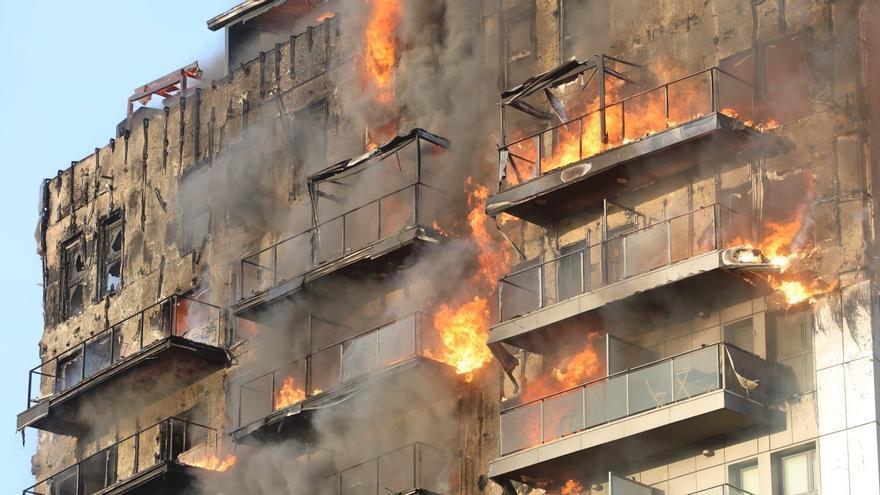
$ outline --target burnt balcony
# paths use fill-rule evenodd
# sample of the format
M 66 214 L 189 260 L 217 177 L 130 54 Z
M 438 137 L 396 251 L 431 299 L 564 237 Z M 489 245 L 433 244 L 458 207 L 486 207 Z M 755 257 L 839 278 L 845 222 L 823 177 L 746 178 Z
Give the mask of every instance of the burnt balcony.
M 285 239 L 242 259 L 238 269 L 239 301 L 234 307 L 237 316 L 246 316 L 266 304 L 297 292 L 305 285 L 331 274 L 354 275 L 374 274 L 393 269 L 408 258 L 419 245 L 434 245 L 444 238 L 436 227 L 450 227 L 455 217 L 454 198 L 460 196 L 459 191 L 447 191 L 449 167 L 446 140 L 417 128 L 408 135 L 398 137 L 369 154 L 337 165 L 309 179 L 312 197 L 314 228 Z
M 752 288 L 742 278 L 752 277 L 753 271 L 775 270 L 759 253 L 738 247 L 750 236 L 752 220 L 717 203 L 589 245 L 585 245 L 547 261 L 533 260 L 501 279 L 499 284 L 500 322 L 491 329 L 489 343 L 505 342 L 528 348 L 527 340 L 537 331 L 571 318 L 596 311 L 607 305 L 623 302 L 629 298 L 649 291 L 682 289 L 695 297 L 724 297 L 726 291 Z M 711 283 L 711 295 L 695 289 L 701 283 Z M 731 277 L 721 272 L 736 270 L 741 277 Z
M 540 224 L 575 213 L 602 199 L 680 173 L 701 163 L 725 162 L 741 151 L 770 152 L 773 147 L 754 122 L 753 91 L 749 84 L 718 68 L 711 68 L 617 100 L 615 88 L 627 88 L 628 79 L 605 65 L 611 57 L 598 57 L 599 62 L 570 62 L 502 94 L 502 123 L 505 119 L 504 107 L 515 108 L 536 119 L 541 131 L 524 137 L 522 131 L 503 130 L 505 144 L 499 148 L 499 191 L 488 199 L 486 211 L 491 216 L 506 213 Z M 591 80 L 600 87 L 597 94 L 579 97 L 591 102 L 564 102 L 553 94 L 564 93 L 591 69 L 593 74 L 582 85 L 587 92 Z M 549 101 L 528 103 L 528 98 L 544 97 Z M 602 73 L 616 76 L 608 83 Z M 542 102 L 550 111 L 541 110 Z M 568 119 L 572 112 L 579 116 Z
M 334 405 L 372 384 L 380 383 L 387 384 L 402 375 L 427 372 L 437 380 L 446 376 L 453 377 L 452 368 L 433 359 L 440 346 L 430 318 L 423 313 L 415 313 L 321 348 L 303 358 L 239 384 L 238 429 L 232 432 L 233 439 L 245 443 L 297 436 L 301 439 L 310 436 L 310 416 L 314 410 Z
M 122 320 L 35 367 L 29 373 L 27 410 L 19 414 L 17 420 L 18 429 L 29 427 L 64 435 L 80 435 L 88 431 L 93 422 L 81 410 L 84 403 L 93 408 L 117 409 L 123 407 L 136 407 L 139 400 L 148 401 L 170 392 L 167 388 L 160 390 L 154 386 L 160 376 L 173 376 L 175 383 L 182 387 L 225 366 L 228 360 L 221 320 L 222 308 L 185 296 L 175 295 Z
M 770 377 L 766 364 L 760 357 L 726 343 L 719 343 L 625 370 L 533 401 L 501 408 L 501 457 L 490 464 L 490 477 L 501 480 L 568 479 L 571 465 L 588 466 L 593 473 L 601 473 L 615 466 L 754 425 L 770 423 L 773 419 L 772 410 L 765 406 Z
M 353 466 L 327 477 L 316 492 L 321 495 L 345 495 L 420 494 L 443 495 L 460 493 L 460 457 L 447 451 L 421 443 L 416 443 L 385 454 L 375 459 Z
M 232 462 L 231 457 L 222 455 L 219 441 L 221 437 L 215 429 L 177 418 L 170 418 L 142 430 L 23 490 L 22 495 L 148 495 L 160 493 L 167 495 L 190 493 L 189 488 L 195 477 L 227 469 Z

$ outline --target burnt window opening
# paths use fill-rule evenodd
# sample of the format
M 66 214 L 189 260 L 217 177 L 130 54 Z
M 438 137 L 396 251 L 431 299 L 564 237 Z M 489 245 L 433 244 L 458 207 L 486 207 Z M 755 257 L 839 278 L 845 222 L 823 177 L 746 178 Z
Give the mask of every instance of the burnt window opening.
M 116 211 L 101 221 L 99 233 L 99 259 L 98 294 L 99 298 L 114 294 L 120 290 L 122 286 L 123 249 L 124 243 L 124 224 L 122 212 Z
M 84 300 L 86 277 L 86 254 L 85 245 L 81 233 L 62 245 L 62 288 L 61 315 L 65 318 L 81 313 L 84 307 Z
M 325 168 L 327 159 L 327 121 L 328 105 L 324 98 L 294 112 L 293 118 L 294 168 L 294 177 L 299 178 L 306 177 Z M 296 193 L 300 192 L 301 184 L 297 180 Z
M 774 359 L 777 364 L 775 368 L 776 374 L 776 385 L 780 399 L 806 394 L 815 390 L 815 385 L 813 363 L 813 344 L 812 331 L 813 323 L 810 311 L 788 311 L 768 315 L 768 341 L 769 353 Z
M 80 464 L 80 473 L 79 473 L 81 489 L 79 493 L 86 494 L 91 494 L 96 493 L 116 483 L 117 478 L 116 467 L 117 447 L 113 446 L 90 457 Z
M 180 187 L 188 193 L 181 196 L 181 248 L 183 252 L 191 252 L 199 249 L 210 231 L 211 217 L 211 209 L 207 198 L 211 195 L 212 182 L 211 167 L 203 166 L 191 170 L 185 176 Z
M 574 58 L 583 60 L 596 53 L 605 53 L 610 44 L 610 3 L 606 0 L 560 0 L 560 10 L 559 23 L 561 60 L 565 61 Z
M 723 59 L 718 63 L 721 69 L 753 85 L 756 91 L 756 99 L 758 103 L 763 102 L 763 120 L 776 122 L 782 124 L 799 120 L 809 115 L 812 84 L 808 51 L 808 34 L 798 34 L 771 42 L 759 44 L 756 53 L 751 49 Z
M 535 21 L 534 5 L 531 3 L 522 7 L 504 13 L 503 30 L 503 76 L 502 87 L 508 88 L 521 83 L 533 75 L 535 68 L 535 64 L 537 44 Z

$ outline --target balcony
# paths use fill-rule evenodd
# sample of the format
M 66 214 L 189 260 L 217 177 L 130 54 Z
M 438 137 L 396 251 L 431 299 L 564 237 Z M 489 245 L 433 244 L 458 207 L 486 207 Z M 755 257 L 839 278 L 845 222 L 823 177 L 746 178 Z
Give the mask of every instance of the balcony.
M 776 145 L 749 120 L 753 117 L 753 90 L 749 84 L 718 68 L 710 68 L 615 101 L 611 90 L 629 80 L 606 67 L 609 57 L 597 57 L 600 62 L 568 63 L 502 95 L 502 122 L 505 118 L 504 107 L 511 107 L 537 118 L 540 132 L 508 141 L 506 129 L 500 152 L 499 192 L 488 199 L 486 211 L 491 216 L 506 213 L 539 224 L 567 216 L 618 192 L 633 189 L 682 172 L 701 163 L 724 162 L 742 150 L 751 149 L 759 153 L 770 153 Z M 551 88 L 561 93 L 574 80 L 590 70 L 606 74 L 588 78 L 582 93 L 593 79 L 600 88 L 590 104 L 563 102 L 552 96 Z M 565 114 L 587 108 L 585 112 L 570 120 Z M 546 94 L 549 102 L 526 100 Z M 561 122 L 546 129 L 547 122 Z M 606 83 L 606 75 L 617 76 Z M 549 105 L 553 112 L 540 110 Z
M 428 373 L 436 380 L 454 376 L 451 368 L 432 359 L 439 345 L 430 317 L 421 313 L 415 313 L 322 348 L 296 361 L 242 383 L 239 387 L 238 429 L 232 432 L 233 439 L 243 443 L 259 442 L 293 436 L 310 437 L 309 420 L 313 411 L 335 404 L 381 379 L 383 386 L 403 375 L 410 376 L 415 373 Z
M 148 401 L 158 393 L 169 394 L 168 388 L 159 391 L 153 386 L 160 376 L 175 376 L 175 385 L 183 387 L 207 374 L 226 366 L 228 359 L 221 322 L 222 308 L 184 296 L 175 295 L 122 320 L 30 370 L 28 391 L 27 410 L 18 414 L 17 429 L 31 427 L 58 434 L 78 436 L 88 432 L 90 419 L 79 414 L 82 404 L 111 408 L 136 407 L 138 401 Z
M 530 479 L 568 479 L 571 465 L 588 466 L 595 473 L 607 471 L 613 466 L 674 449 L 695 442 L 758 424 L 767 424 L 773 420 L 772 412 L 765 404 L 769 375 L 761 358 L 731 345 L 719 343 L 633 368 L 537 400 L 501 409 L 501 458 L 490 463 L 490 477 L 522 481 Z
M 220 454 L 219 443 L 220 436 L 214 429 L 178 418 L 169 418 L 136 433 L 60 472 L 53 475 L 22 491 L 22 495 L 150 495 L 159 493 L 168 495 L 189 493 L 187 489 L 194 478 L 208 473 L 208 469 L 221 470 L 226 468 Z
M 305 285 L 331 274 L 358 275 L 379 273 L 395 267 L 405 260 L 419 244 L 432 246 L 444 238 L 434 226 L 450 227 L 456 217 L 454 206 L 460 191 L 445 191 L 443 184 L 448 182 L 447 143 L 444 139 L 417 128 L 406 136 L 400 136 L 367 155 L 339 164 L 309 179 L 313 202 L 313 215 L 316 226 L 243 258 L 238 269 L 239 302 L 233 307 L 237 315 L 246 317 L 264 305 L 296 293 Z
M 774 270 L 763 257 L 753 251 L 735 247 L 751 236 L 751 219 L 718 204 L 713 204 L 573 251 L 548 261 L 540 262 L 536 260 L 502 278 L 499 284 L 500 322 L 491 329 L 489 343 L 505 342 L 529 349 L 528 340 L 540 329 L 599 309 L 645 292 L 665 288 L 670 290 L 683 289 L 694 297 L 725 298 L 731 290 L 754 290 L 742 280 L 752 276 L 751 271 Z M 740 277 L 731 277 L 721 272 L 736 270 Z M 712 291 L 698 290 L 690 291 L 690 287 L 713 287 Z
M 372 495 L 395 494 L 433 494 L 440 495 L 460 493 L 460 460 L 458 456 L 443 450 L 420 443 L 417 443 L 395 450 L 375 459 L 351 467 L 327 477 L 316 492 L 321 495 Z

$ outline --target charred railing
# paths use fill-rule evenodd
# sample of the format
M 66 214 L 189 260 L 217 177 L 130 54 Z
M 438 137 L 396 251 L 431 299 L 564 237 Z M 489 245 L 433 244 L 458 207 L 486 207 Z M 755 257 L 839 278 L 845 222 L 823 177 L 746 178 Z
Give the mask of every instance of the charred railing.
M 459 493 L 460 479 L 460 457 L 447 451 L 421 443 L 415 443 L 396 450 L 375 459 L 354 466 L 332 475 L 326 479 L 319 490 L 320 495 L 344 495 L 354 493 L 361 495 L 378 495 L 392 493 L 411 493 L 417 490 L 438 494 Z
M 607 423 L 715 391 L 724 390 L 750 400 L 762 403 L 766 395 L 765 362 L 758 356 L 726 343 L 721 343 L 690 351 L 598 379 L 585 384 L 501 411 L 501 454 L 505 455 L 542 444 Z M 748 386 L 748 379 L 762 386 L 756 387 Z
M 753 91 L 750 84 L 715 66 L 606 105 L 600 105 L 594 110 L 539 132 L 500 146 L 499 190 L 503 190 L 542 175 L 551 170 L 586 159 L 603 152 L 716 112 L 739 118 L 754 119 Z
M 90 495 L 120 484 L 154 467 L 171 462 L 185 465 L 215 469 L 219 466 L 219 443 L 222 435 L 213 428 L 178 418 L 169 418 L 137 432 L 22 491 L 23 495 Z
M 727 247 L 735 240 L 749 238 L 751 233 L 743 230 L 750 226 L 749 219 L 719 204 L 712 204 L 682 215 L 667 219 L 610 239 L 586 246 L 548 261 L 532 262 L 530 266 L 515 271 L 502 278 L 499 284 L 500 316 L 502 322 L 652 270 L 677 263 L 702 254 Z
M 239 386 L 239 425 L 246 425 L 278 411 L 299 403 L 311 397 L 334 390 L 349 382 L 420 356 L 430 357 L 432 350 L 437 348 L 435 333 L 429 316 L 422 313 L 414 313 L 325 347 L 303 358 L 252 379 Z
M 435 222 L 442 226 L 451 224 L 451 194 L 439 188 L 444 146 L 418 135 L 412 140 L 358 166 L 378 168 L 378 172 L 369 175 L 366 168 L 359 169 L 367 175 L 360 177 L 356 171 L 338 180 L 323 179 L 325 190 L 316 188 L 315 226 L 305 231 L 282 240 L 242 259 L 239 268 L 239 299 L 245 299 L 338 260 L 380 241 L 392 238 L 411 228 L 432 228 Z M 386 169 L 391 167 L 399 171 L 392 178 Z M 358 197 L 367 197 L 369 201 L 357 204 Z M 374 182 L 378 193 L 368 187 Z M 383 186 L 388 187 L 389 192 L 382 191 Z M 331 188 L 334 183 L 340 191 Z
M 750 492 L 741 489 L 728 484 L 724 484 L 694 492 L 688 495 L 755 495 Z
M 222 348 L 225 343 L 221 325 L 222 311 L 220 307 L 182 295 L 174 295 L 111 325 L 99 333 L 31 369 L 29 375 L 27 408 L 31 407 L 70 389 L 105 370 L 135 356 L 152 345 L 173 336 L 180 337 L 193 342 Z

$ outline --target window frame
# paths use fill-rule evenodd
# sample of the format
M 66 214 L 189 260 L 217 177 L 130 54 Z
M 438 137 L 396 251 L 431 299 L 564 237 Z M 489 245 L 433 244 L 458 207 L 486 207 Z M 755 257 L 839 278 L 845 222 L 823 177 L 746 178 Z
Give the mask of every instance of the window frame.
M 779 452 L 773 454 L 773 481 L 774 493 L 783 494 L 785 489 L 783 465 L 784 460 L 793 457 L 806 454 L 808 459 L 810 471 L 809 472 L 810 477 L 808 481 L 810 490 L 796 495 L 816 495 L 819 493 L 817 479 L 817 452 L 816 445 L 812 442 Z
M 502 70 L 499 72 L 502 78 L 501 85 L 501 89 L 506 89 L 511 87 L 515 84 L 520 84 L 530 77 L 534 75 L 534 62 L 536 62 L 537 56 L 536 10 L 534 3 L 530 1 L 521 4 L 506 10 L 502 11 L 500 44 L 501 46 L 501 54 Z M 533 67 L 526 79 L 519 81 L 512 81 L 510 72 L 511 62 L 511 56 L 509 44 L 509 37 L 510 27 L 513 23 L 524 20 L 529 23 L 529 54 L 525 57 L 517 59 L 517 61 L 527 58 L 531 58 L 533 62 Z
M 98 249 L 97 295 L 98 299 L 114 295 L 120 292 L 124 285 L 124 270 L 125 228 L 124 213 L 122 209 L 117 209 L 100 220 L 97 245 Z M 119 269 L 118 284 L 112 290 L 106 285 L 109 274 L 109 267 L 118 261 Z M 111 237 L 110 232 L 118 227 L 122 245 L 117 252 L 113 252 L 110 248 Z
M 61 243 L 60 247 L 61 261 L 61 271 L 60 276 L 61 280 L 60 295 L 60 314 L 63 321 L 78 314 L 81 314 L 85 307 L 85 300 L 87 281 L 87 251 L 84 238 L 82 232 L 78 232 Z M 78 286 L 81 288 L 82 299 L 81 306 L 78 310 L 74 312 L 71 307 L 70 300 L 71 290 Z M 81 255 L 82 261 L 82 270 L 77 270 L 75 274 L 70 274 L 71 256 Z

